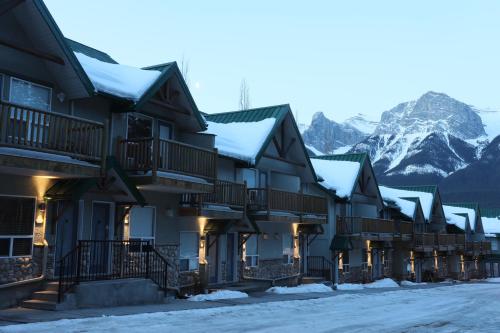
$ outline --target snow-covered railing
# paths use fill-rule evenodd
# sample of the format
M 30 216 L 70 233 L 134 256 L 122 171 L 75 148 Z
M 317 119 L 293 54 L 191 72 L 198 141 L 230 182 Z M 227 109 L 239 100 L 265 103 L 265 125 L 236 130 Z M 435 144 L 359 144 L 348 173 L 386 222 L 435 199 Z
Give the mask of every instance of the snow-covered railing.
M 40 110 L 5 102 L 0 102 L 0 146 L 4 146 L 68 156 L 78 159 L 90 161 L 101 161 L 104 147 L 106 143 L 105 128 L 103 124 L 89 120 L 63 114 Z
M 337 216 L 337 234 L 345 234 L 347 235 L 368 233 L 373 234 L 391 234 L 396 233 L 396 224 L 394 220 L 364 217 L 342 216 Z
M 209 179 L 216 179 L 216 173 L 217 150 L 206 149 L 172 140 L 167 140 L 149 137 L 148 138 L 128 139 L 118 139 L 117 155 L 123 168 L 130 171 L 150 171 L 154 172 L 159 171 L 172 172 Z
M 302 215 L 319 215 L 324 216 L 328 214 L 327 203 L 326 198 L 322 197 L 275 189 L 269 188 L 252 188 L 248 189 L 248 206 L 250 210 L 259 211 L 279 211 Z

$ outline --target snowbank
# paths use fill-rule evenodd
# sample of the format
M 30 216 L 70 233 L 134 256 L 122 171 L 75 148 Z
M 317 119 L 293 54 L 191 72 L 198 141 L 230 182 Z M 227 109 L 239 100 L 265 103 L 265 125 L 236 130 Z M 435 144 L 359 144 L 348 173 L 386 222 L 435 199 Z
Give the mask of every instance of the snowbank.
M 411 286 L 415 286 L 424 285 L 428 284 L 426 282 L 418 283 L 410 281 L 404 280 L 405 281 L 401 281 L 400 284 L 402 286 L 406 286 L 404 287 Z
M 216 135 L 215 140 L 215 146 L 220 154 L 242 160 L 254 164 L 257 155 L 275 125 L 276 118 L 268 118 L 257 122 L 244 122 L 222 123 L 218 123 L 207 121 L 208 128 L 205 133 Z
M 269 288 L 266 292 L 280 294 L 293 294 L 308 293 L 329 292 L 333 292 L 332 288 L 329 287 L 323 284 L 317 283 L 319 284 L 306 284 L 300 285 L 296 287 L 273 287 Z
M 317 175 L 318 175 L 325 180 L 319 184 L 331 190 L 335 190 L 337 195 L 340 197 L 349 197 L 353 190 L 354 186 L 360 167 L 360 163 L 351 161 L 341 161 L 318 159 L 312 158 L 311 161 L 314 169 Z
M 138 68 L 124 65 L 107 63 L 85 55 L 81 53 L 75 52 L 77 58 L 97 91 L 136 101 L 140 99 L 147 89 L 157 80 L 161 73 L 160 71 L 152 70 L 145 70 Z
M 348 283 L 340 284 L 336 285 L 337 290 L 361 290 L 367 288 L 367 289 L 388 288 L 398 288 L 399 286 L 395 281 L 389 278 L 383 278 L 385 279 L 378 280 L 374 282 L 365 284 L 354 284 Z
M 486 281 L 487 282 L 500 283 L 500 277 L 497 277 L 493 278 L 487 278 Z
M 201 294 L 189 297 L 187 301 L 193 301 L 197 302 L 204 301 L 212 301 L 226 299 L 230 299 L 245 298 L 249 295 L 243 292 L 227 290 L 218 290 L 209 294 Z
M 382 288 L 398 288 L 399 286 L 395 281 L 389 278 L 383 278 L 385 279 L 378 280 L 374 282 L 366 284 L 364 284 L 364 287 L 367 288 L 371 289 Z

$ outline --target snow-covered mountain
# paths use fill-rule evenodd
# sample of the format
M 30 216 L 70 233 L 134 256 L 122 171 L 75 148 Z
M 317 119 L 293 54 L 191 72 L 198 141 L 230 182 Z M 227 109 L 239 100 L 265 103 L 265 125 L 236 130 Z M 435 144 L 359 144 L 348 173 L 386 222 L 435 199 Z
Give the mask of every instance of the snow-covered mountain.
M 313 115 L 312 122 L 302 134 L 306 144 L 317 151 L 324 153 L 338 153 L 348 151 L 352 146 L 368 137 L 375 127 L 377 123 L 367 120 L 360 114 L 342 123 L 338 123 L 329 119 L 321 112 L 318 112 Z
M 369 153 L 380 181 L 385 184 L 436 183 L 456 171 L 465 167 L 476 160 L 479 156 L 481 146 L 479 142 L 485 142 L 487 136 L 481 118 L 473 108 L 442 93 L 428 92 L 416 100 L 402 103 L 391 109 L 382 113 L 381 120 L 374 133 L 364 140 L 352 147 L 351 152 L 365 151 Z

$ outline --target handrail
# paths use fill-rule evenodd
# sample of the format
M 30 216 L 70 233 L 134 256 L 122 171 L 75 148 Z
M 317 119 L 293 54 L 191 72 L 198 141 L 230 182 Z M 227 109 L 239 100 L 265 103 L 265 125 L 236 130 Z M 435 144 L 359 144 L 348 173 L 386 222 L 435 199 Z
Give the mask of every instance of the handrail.
M 217 157 L 217 149 L 212 150 L 173 140 L 160 139 L 157 137 L 143 137 L 145 138 L 125 139 L 118 139 L 117 144 L 117 156 L 123 168 L 130 171 L 151 171 L 155 173 L 159 171 L 173 172 L 193 176 L 200 176 L 211 180 L 216 178 L 217 168 L 216 169 Z
M 334 275 L 334 263 L 329 260 L 323 256 L 307 256 L 307 276 L 312 277 L 321 277 L 326 280 L 333 281 Z
M 65 293 L 80 282 L 89 281 L 108 280 L 130 278 L 147 278 L 153 280 L 160 288 L 166 292 L 168 285 L 168 269 L 172 267 L 168 261 L 153 247 L 150 241 L 134 240 L 126 241 L 104 240 L 79 240 L 77 246 L 59 260 L 56 273 L 59 274 L 58 298 L 58 302 L 61 302 Z
M 337 234 L 349 234 L 372 233 L 396 233 L 396 224 L 394 220 L 383 219 L 379 218 L 364 217 L 354 216 L 337 216 Z
M 201 207 L 205 204 L 224 205 L 237 208 L 244 208 L 246 204 L 246 183 L 240 183 L 222 180 L 217 179 L 214 184 L 214 191 L 211 193 L 183 194 L 182 203 L 197 207 Z
M 11 103 L 0 102 L 0 146 L 24 149 L 68 156 L 79 159 L 93 161 L 99 161 L 103 159 L 106 136 L 104 124 L 89 120 L 49 111 L 40 110 Z

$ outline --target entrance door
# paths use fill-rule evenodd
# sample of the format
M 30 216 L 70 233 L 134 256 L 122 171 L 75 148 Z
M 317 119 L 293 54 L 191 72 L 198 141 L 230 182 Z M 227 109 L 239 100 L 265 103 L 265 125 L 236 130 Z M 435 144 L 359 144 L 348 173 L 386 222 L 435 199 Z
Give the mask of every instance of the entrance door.
M 110 242 L 104 242 L 111 239 L 112 232 L 111 227 L 111 204 L 103 202 L 93 202 L 92 211 L 92 229 L 91 240 L 92 240 L 89 251 L 91 258 L 90 269 L 93 274 L 100 275 L 104 275 L 108 273 L 109 265 Z
M 54 213 L 57 218 L 55 226 L 56 230 L 55 257 L 55 275 L 59 276 L 59 266 L 57 263 L 76 246 L 78 221 L 76 216 L 73 202 L 69 201 L 58 201 L 52 204 L 54 211 Z
M 235 277 L 235 253 L 236 249 L 235 244 L 235 233 L 228 233 L 227 235 L 226 250 L 226 256 L 227 254 L 226 261 L 226 282 L 230 282 L 234 281 Z
M 219 241 L 215 235 L 208 234 L 206 238 L 206 243 L 208 247 L 207 259 L 208 267 L 208 282 L 213 284 L 218 282 L 218 253 Z

